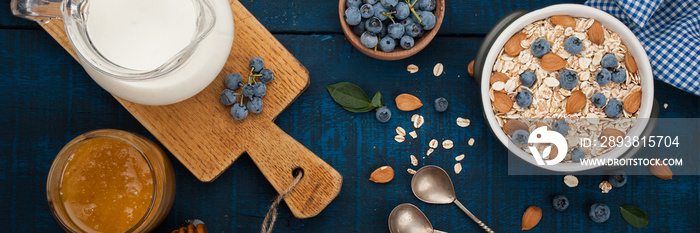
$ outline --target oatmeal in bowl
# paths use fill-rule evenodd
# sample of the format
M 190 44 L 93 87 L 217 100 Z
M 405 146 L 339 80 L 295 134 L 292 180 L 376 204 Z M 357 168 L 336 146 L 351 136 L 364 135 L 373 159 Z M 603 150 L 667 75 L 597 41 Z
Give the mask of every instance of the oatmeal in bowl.
M 535 160 L 528 149 L 528 135 L 541 126 L 564 135 L 567 141 L 566 156 L 561 163 L 546 169 L 565 171 L 584 170 L 588 168 L 574 164 L 586 158 L 609 157 L 618 158 L 629 148 L 623 148 L 580 145 L 580 138 L 599 139 L 603 141 L 610 136 L 640 135 L 645 123 L 636 123 L 638 119 L 649 118 L 653 99 L 653 83 L 649 61 L 643 49 L 634 35 L 617 19 L 597 9 L 575 4 L 563 4 L 549 7 L 522 15 L 505 28 L 491 46 L 483 63 L 480 74 L 482 97 L 486 117 L 495 134 L 514 153 L 525 160 L 534 164 Z M 552 147 L 551 151 L 540 156 L 545 160 L 552 159 L 561 148 Z M 550 145 L 541 143 L 536 147 L 541 150 Z

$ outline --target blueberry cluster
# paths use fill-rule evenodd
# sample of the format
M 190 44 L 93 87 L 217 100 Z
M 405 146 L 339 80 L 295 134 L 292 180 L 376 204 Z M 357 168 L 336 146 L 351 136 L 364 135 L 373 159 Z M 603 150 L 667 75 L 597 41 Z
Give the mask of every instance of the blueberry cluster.
M 353 31 L 356 35 L 360 36 L 361 44 L 366 47 L 372 49 L 379 49 L 384 52 L 391 52 L 395 49 L 397 45 L 406 50 L 411 49 L 415 43 L 414 39 L 422 36 L 426 30 L 430 30 L 434 28 L 436 24 L 436 18 L 433 12 L 436 7 L 436 0 L 406 0 L 402 1 L 398 0 L 347 0 L 346 3 L 347 8 L 344 13 L 345 22 L 352 27 Z
M 249 61 L 250 70 L 246 84 L 243 84 L 243 79 L 241 75 L 237 73 L 233 73 L 226 75 L 224 81 L 227 88 L 223 90 L 220 96 L 220 102 L 227 106 L 233 105 L 230 110 L 231 114 L 235 120 L 242 120 L 247 117 L 248 113 L 251 112 L 257 114 L 262 112 L 263 108 L 263 103 L 262 98 L 266 95 L 267 89 L 266 84 L 274 80 L 274 73 L 270 70 L 264 68 L 264 60 L 259 57 L 254 57 Z M 241 90 L 241 94 L 234 92 L 240 88 Z M 248 98 L 247 104 L 243 104 L 245 98 Z M 237 101 L 237 97 L 240 97 L 240 102 Z

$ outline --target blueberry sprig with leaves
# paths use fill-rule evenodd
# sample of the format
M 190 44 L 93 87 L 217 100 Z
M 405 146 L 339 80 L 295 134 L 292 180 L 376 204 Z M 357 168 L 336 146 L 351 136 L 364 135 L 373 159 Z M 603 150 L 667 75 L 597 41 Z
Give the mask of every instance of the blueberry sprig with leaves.
M 243 77 L 237 73 L 233 73 L 226 75 L 224 81 L 227 88 L 223 90 L 220 96 L 220 102 L 227 106 L 232 106 L 230 112 L 234 119 L 238 121 L 247 117 L 249 112 L 257 114 L 261 113 L 263 109 L 263 103 L 262 98 L 266 95 L 267 89 L 266 84 L 274 80 L 274 73 L 270 70 L 264 68 L 264 60 L 259 57 L 253 57 L 249 63 L 250 69 L 246 84 L 243 84 Z M 241 94 L 234 92 L 240 88 L 241 90 Z M 247 104 L 244 105 L 244 99 L 248 98 Z M 240 97 L 240 102 L 237 103 L 237 97 Z
M 372 99 L 358 86 L 349 82 L 340 82 L 326 87 L 333 100 L 346 110 L 355 113 L 362 113 L 376 110 L 375 116 L 380 122 L 384 123 L 389 121 L 391 117 L 391 112 L 383 103 L 383 98 L 380 92 L 376 92 Z

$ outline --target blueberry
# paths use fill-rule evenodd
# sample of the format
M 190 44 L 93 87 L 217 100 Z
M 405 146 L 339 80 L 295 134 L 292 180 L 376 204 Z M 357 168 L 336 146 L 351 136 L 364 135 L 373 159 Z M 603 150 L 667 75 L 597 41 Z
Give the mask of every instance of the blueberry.
M 571 155 L 571 157 L 572 161 L 576 162 L 580 162 L 584 159 L 586 155 L 585 155 L 584 151 L 577 147 L 570 151 Z
M 600 203 L 595 203 L 597 204 L 594 204 L 590 207 L 589 216 L 591 220 L 597 223 L 602 223 L 608 220 L 610 216 L 610 210 L 608 206 L 604 204 Z
M 546 39 L 540 38 L 532 43 L 531 46 L 531 50 L 533 55 L 539 58 L 548 53 L 549 53 L 550 49 L 550 44 Z
M 578 83 L 578 79 L 577 75 L 574 71 L 570 70 L 566 70 L 562 72 L 561 72 L 559 76 L 559 78 L 560 86 L 565 89 L 570 90 L 574 88 Z
M 365 19 L 364 19 L 357 25 L 352 27 L 353 31 L 357 36 L 361 36 L 366 30 L 365 28 L 365 24 L 367 20 Z
M 383 37 L 379 43 L 379 47 L 381 51 L 386 52 L 392 52 L 396 46 L 396 40 L 390 37 Z
M 422 21 L 420 23 L 424 30 L 430 30 L 434 28 L 436 24 L 436 20 L 435 16 L 432 12 L 428 11 L 422 11 L 419 15 Z
M 378 18 L 381 22 L 389 18 L 388 17 L 382 13 L 388 12 L 388 10 L 387 9 L 383 7 L 381 3 L 377 3 L 373 5 L 374 11 L 374 16 Z
M 398 0 L 380 0 L 380 2 L 385 9 L 392 9 L 396 7 L 398 3 Z
M 263 108 L 263 102 L 261 98 L 259 97 L 254 97 L 247 102 L 247 109 L 251 112 L 255 114 L 258 114 L 262 112 Z
M 359 8 L 362 3 L 362 1 L 360 0 L 347 0 L 346 3 L 346 7 L 357 7 Z
M 612 72 L 612 76 L 611 80 L 615 83 L 622 83 L 627 80 L 627 75 L 624 69 L 614 69 Z
M 379 36 L 380 39 L 386 37 L 387 37 L 388 33 L 388 26 L 384 26 L 387 25 L 389 25 L 389 23 L 385 23 L 387 22 L 383 23 L 385 25 L 383 25 L 381 30 L 378 36 Z
M 367 31 L 366 31 L 360 37 L 362 45 L 366 47 L 371 49 L 375 47 L 376 46 L 378 42 L 378 38 L 375 33 L 374 33 Z
M 361 13 L 361 17 L 364 18 L 369 18 L 373 16 L 374 14 L 374 9 L 372 5 L 368 4 L 363 4 L 359 9 Z
M 261 82 L 260 82 L 253 84 L 254 90 L 254 96 L 258 97 L 263 98 L 266 94 L 267 89 L 265 84 Z
M 568 208 L 569 204 L 569 201 L 567 197 L 563 195 L 558 195 L 553 198 L 553 203 L 552 201 L 553 207 L 554 209 L 560 211 L 564 211 Z
M 235 103 L 236 101 L 236 96 L 234 91 L 230 89 L 224 89 L 221 94 L 220 97 L 220 99 L 221 103 L 227 106 L 229 106 Z
M 558 120 L 556 121 L 555 121 L 552 128 L 553 128 L 553 130 L 559 133 L 564 136 L 566 136 L 568 133 L 568 123 L 564 120 Z
M 443 97 L 438 97 L 440 98 L 435 99 L 434 103 L 434 107 L 436 111 L 441 112 L 445 112 L 447 109 L 449 104 L 447 100 Z
M 227 74 L 224 81 L 225 81 L 225 84 L 229 89 L 234 90 L 238 89 L 241 86 L 242 82 L 242 77 L 240 74 L 236 73 L 230 73 L 232 74 Z
M 362 18 L 360 10 L 356 7 L 350 7 L 346 9 L 344 14 L 345 22 L 350 25 L 354 26 L 359 24 L 361 22 Z
M 515 97 L 516 102 L 520 107 L 525 108 L 526 108 L 531 105 L 532 101 L 532 93 L 528 90 L 523 90 L 519 92 L 518 92 Z
M 409 25 L 414 24 L 413 20 L 411 18 L 408 18 L 401 20 L 399 23 L 405 27 Z
M 372 5 L 377 3 L 377 0 L 362 0 L 363 3 L 368 4 L 372 4 Z
M 534 73 L 532 72 L 525 72 L 520 75 L 520 80 L 522 85 L 527 87 L 531 87 L 534 83 L 536 81 L 536 77 Z
M 517 130 L 513 133 L 512 138 L 513 141 L 516 145 L 521 146 L 526 146 L 528 143 L 529 136 L 529 132 L 521 129 L 522 130 Z
M 593 103 L 595 107 L 601 107 L 605 106 L 607 100 L 604 94 L 597 92 L 599 93 L 595 93 L 592 97 L 591 100 Z
M 410 13 L 410 9 L 407 3 L 403 2 L 399 2 L 396 7 L 396 9 L 395 18 L 399 20 L 403 20 L 408 18 L 411 12 Z
M 243 96 L 250 98 L 252 98 L 255 94 L 256 89 L 253 85 L 247 84 L 242 86 L 242 92 Z
M 413 13 L 409 14 L 409 19 L 410 17 L 413 21 L 414 22 L 418 24 L 422 21 L 420 19 L 419 21 L 415 14 L 418 14 L 416 15 L 420 15 L 422 11 L 418 9 L 415 8 L 415 5 L 414 8 L 415 13 L 414 15 Z
M 572 37 L 567 38 L 564 44 L 565 50 L 569 53 L 573 55 L 577 54 L 581 52 L 583 48 L 583 44 L 581 40 L 579 38 L 575 37 L 572 36 Z
M 606 69 L 602 69 L 596 73 L 595 78 L 596 81 L 601 87 L 607 85 L 611 80 L 611 72 Z
M 394 24 L 390 24 L 388 27 L 388 36 L 394 39 L 399 39 L 402 37 L 403 37 L 405 31 L 405 27 L 400 24 L 396 23 Z
M 436 7 L 436 0 L 418 0 L 417 4 L 416 4 L 421 10 L 426 11 L 433 11 Z
M 234 120 L 240 121 L 247 117 L 248 113 L 248 110 L 246 106 L 240 103 L 236 103 L 238 104 L 234 104 L 231 109 L 231 115 L 233 116 Z
M 261 74 L 260 79 L 260 81 L 266 84 L 274 80 L 274 74 L 271 70 L 267 69 L 263 69 L 260 73 Z
M 627 181 L 627 177 L 625 172 L 623 171 L 618 171 L 613 174 L 614 175 L 609 175 L 608 178 L 608 180 L 612 186 L 616 188 L 620 188 L 624 186 L 625 185 Z
M 422 36 L 423 31 L 422 27 L 418 24 L 411 24 L 406 26 L 405 31 L 406 35 L 412 37 L 419 37 L 421 34 Z
M 613 99 L 611 99 L 607 104 L 604 109 L 604 110 L 606 114 L 609 118 L 617 118 L 621 115 L 623 110 L 622 103 L 617 100 Z
M 377 34 L 381 32 L 383 27 L 383 24 L 380 19 L 376 17 L 372 17 L 365 22 L 365 29 L 370 32 Z
M 615 55 L 611 53 L 607 53 L 609 54 L 605 54 L 600 62 L 601 66 L 605 68 L 612 69 L 616 68 L 618 63 L 618 61 Z
M 255 72 L 260 72 L 264 67 L 264 61 L 262 58 L 258 57 L 255 57 L 250 60 L 249 65 L 253 70 Z
M 400 46 L 405 49 L 407 50 L 412 48 L 414 45 L 414 39 L 411 37 L 407 35 L 404 35 L 400 40 Z
M 381 107 L 376 110 L 375 116 L 377 120 L 383 123 L 385 123 L 389 121 L 392 115 L 391 111 L 386 107 Z

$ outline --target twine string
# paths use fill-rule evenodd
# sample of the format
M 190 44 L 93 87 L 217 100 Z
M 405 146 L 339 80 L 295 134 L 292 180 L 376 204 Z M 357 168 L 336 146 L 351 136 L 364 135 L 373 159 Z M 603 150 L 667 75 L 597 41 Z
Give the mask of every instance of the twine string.
M 273 229 L 275 223 L 277 219 L 277 210 L 280 203 L 291 191 L 297 184 L 303 176 L 303 171 L 298 171 L 295 176 L 294 180 L 289 187 L 276 198 L 270 207 L 263 221 L 261 229 L 261 233 L 271 233 Z

